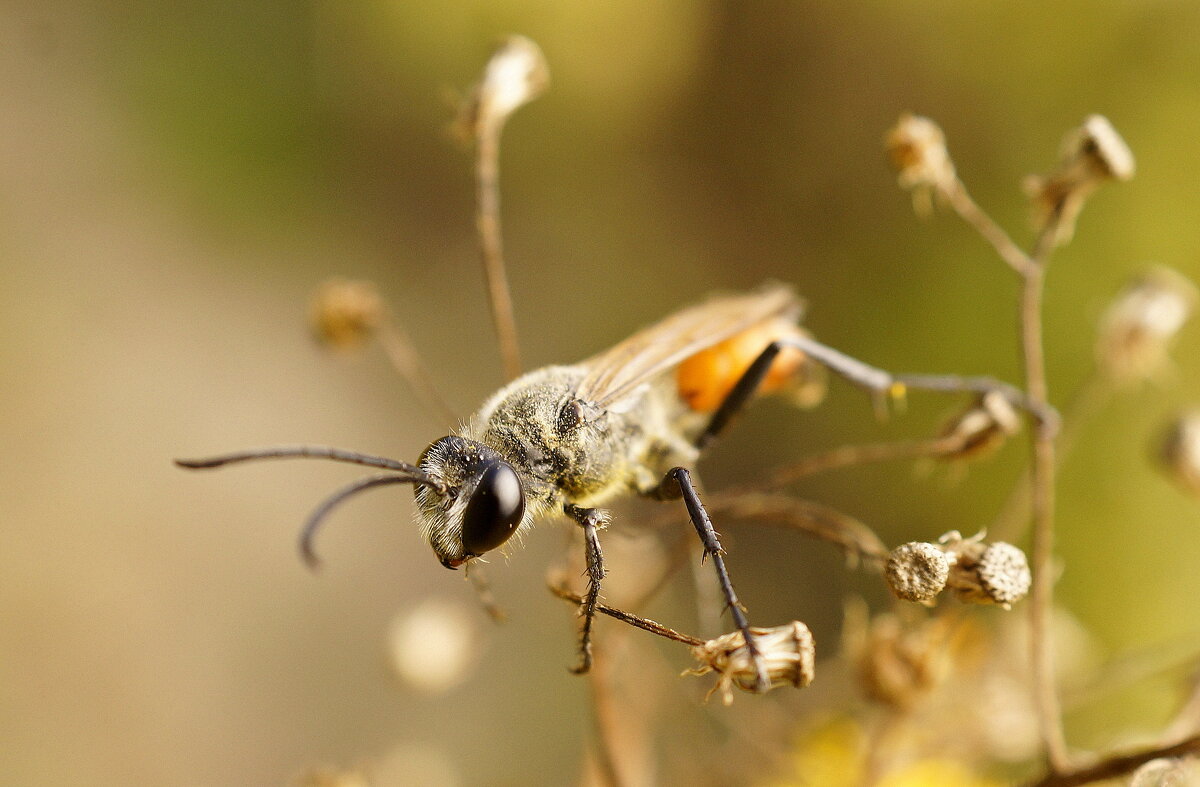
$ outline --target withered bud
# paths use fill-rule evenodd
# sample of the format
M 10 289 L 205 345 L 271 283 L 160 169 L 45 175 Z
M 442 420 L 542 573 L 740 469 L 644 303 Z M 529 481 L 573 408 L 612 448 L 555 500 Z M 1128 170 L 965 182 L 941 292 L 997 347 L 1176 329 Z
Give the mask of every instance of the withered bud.
M 1198 298 L 1197 288 L 1190 280 L 1170 268 L 1160 267 L 1144 273 L 1129 284 L 1110 305 L 1100 320 L 1096 348 L 1097 364 L 1103 372 L 1118 382 L 1130 382 L 1151 377 L 1166 365 L 1171 342 L 1195 312 Z
M 1172 423 L 1162 441 L 1159 453 L 1161 464 L 1171 478 L 1187 491 L 1200 497 L 1200 411 L 1194 410 L 1180 415 Z
M 910 708 L 945 678 L 950 660 L 947 645 L 948 632 L 946 626 L 937 619 L 907 625 L 894 615 L 880 615 L 870 621 L 853 655 L 858 681 L 865 695 L 873 701 L 898 709 Z
M 951 563 L 947 584 L 964 603 L 995 604 L 1007 609 L 1027 595 L 1032 581 L 1030 569 L 1024 552 L 1013 545 L 1003 542 L 987 543 L 982 540 L 983 533 L 965 540 L 956 530 L 941 537 L 941 543 Z
M 549 84 L 549 69 L 543 54 L 537 44 L 527 37 L 515 35 L 507 38 L 500 44 L 489 60 L 480 81 L 474 88 L 461 109 L 457 125 L 463 135 L 476 138 L 497 133 L 511 114 L 517 109 L 541 95 Z
M 385 309 L 383 301 L 372 282 L 331 279 L 321 284 L 315 292 L 311 303 L 310 314 L 311 327 L 318 341 L 339 350 L 348 350 L 358 348 L 372 337 L 384 319 Z
M 924 603 L 932 600 L 945 588 L 950 570 L 950 563 L 941 548 L 935 544 L 920 542 L 910 542 L 897 547 L 890 554 L 885 567 L 885 578 L 890 589 L 899 599 Z
M 802 688 L 812 683 L 815 667 L 815 646 L 811 632 L 803 622 L 793 621 L 788 624 L 768 629 L 750 628 L 765 667 L 770 689 L 786 685 Z M 692 648 L 693 655 L 700 663 L 700 667 L 688 671 L 684 674 L 703 675 L 713 671 L 720 677 L 708 696 L 719 690 L 724 704 L 729 706 L 733 702 L 732 686 L 751 693 L 756 692 L 757 676 L 754 663 L 741 632 L 736 631 L 708 641 Z
M 1145 763 L 1134 771 L 1128 782 L 1129 787 L 1186 787 L 1200 782 L 1200 768 L 1192 758 L 1172 758 L 1162 757 Z
M 932 211 L 932 197 L 938 193 L 950 190 L 956 180 L 955 168 L 948 152 L 944 133 L 935 122 L 925 117 L 905 113 L 885 137 L 886 147 L 894 165 L 899 173 L 898 182 L 901 187 L 912 191 L 915 211 L 920 215 L 926 215 Z
M 991 453 L 1020 430 L 1021 420 L 1016 410 L 1007 397 L 996 391 L 991 391 L 982 395 L 964 411 L 950 419 L 941 429 L 939 436 L 954 441 L 955 447 L 941 458 L 966 460 L 979 458 Z
M 1109 121 L 1101 115 L 1092 115 L 1064 138 L 1058 168 L 1047 176 L 1030 176 L 1026 181 L 1026 190 L 1033 201 L 1035 225 L 1039 231 L 1055 224 L 1055 245 L 1065 244 L 1072 238 L 1076 219 L 1088 196 L 1107 180 L 1129 180 L 1135 172 L 1135 162 L 1131 150 Z

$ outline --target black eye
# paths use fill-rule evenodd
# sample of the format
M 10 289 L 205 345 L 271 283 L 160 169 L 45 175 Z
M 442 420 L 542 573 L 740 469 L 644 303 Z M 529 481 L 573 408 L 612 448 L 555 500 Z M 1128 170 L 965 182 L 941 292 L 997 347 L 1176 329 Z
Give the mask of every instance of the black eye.
M 525 503 L 520 481 L 514 469 L 507 463 L 499 461 L 487 467 L 470 497 L 463 518 L 463 545 L 466 552 L 472 555 L 481 555 L 499 546 L 509 539 L 523 518 Z

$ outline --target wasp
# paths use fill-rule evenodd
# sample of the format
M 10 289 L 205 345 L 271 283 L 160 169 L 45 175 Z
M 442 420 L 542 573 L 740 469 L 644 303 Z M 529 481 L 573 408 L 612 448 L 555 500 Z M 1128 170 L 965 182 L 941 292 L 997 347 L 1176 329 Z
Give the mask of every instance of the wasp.
M 913 388 L 947 392 L 999 393 L 1019 407 L 1026 403 L 1021 392 L 993 379 L 893 374 L 861 362 L 812 339 L 799 325 L 804 305 L 790 287 L 771 283 L 754 292 L 718 296 L 679 312 L 578 364 L 542 368 L 525 374 L 498 391 L 456 432 L 433 441 L 414 464 L 327 447 L 301 446 L 254 450 L 203 459 L 176 460 L 183 467 L 202 470 L 249 460 L 297 457 L 320 458 L 380 468 L 386 472 L 368 476 L 336 492 L 315 510 L 302 529 L 301 551 L 314 564 L 313 536 L 332 509 L 348 497 L 370 488 L 392 484 L 413 484 L 419 530 L 443 566 L 456 570 L 501 548 L 540 521 L 565 516 L 583 529 L 588 579 L 576 672 L 586 672 L 591 664 L 591 630 L 605 573 L 599 533 L 610 518 L 606 505 L 630 494 L 663 501 L 682 501 L 703 546 L 704 557 L 714 565 L 724 598 L 753 658 L 758 657 L 745 612 L 730 580 L 718 535 L 698 493 L 694 472 L 703 453 L 756 394 L 776 391 L 822 365 L 884 401 Z M 766 690 L 765 673 L 759 668 L 759 689 Z
M 811 379 L 822 366 L 871 393 L 881 405 L 912 388 L 946 392 L 998 393 L 1020 408 L 1029 409 L 1022 392 L 992 379 L 892 374 L 868 365 L 815 341 L 799 326 L 805 305 L 790 287 L 772 282 L 752 292 L 720 295 L 676 313 L 581 363 L 543 368 L 518 376 L 496 393 L 457 431 L 432 442 L 413 464 L 329 447 L 297 446 L 253 450 L 202 459 L 175 460 L 185 468 L 202 469 L 261 459 L 305 457 L 352 463 L 382 470 L 335 492 L 311 513 L 299 540 L 304 558 L 314 565 L 313 537 L 329 513 L 346 498 L 375 487 L 405 483 L 414 486 L 416 519 L 423 536 L 442 565 L 452 570 L 470 566 L 542 521 L 564 517 L 582 528 L 586 560 L 587 590 L 581 601 L 582 620 L 576 673 L 586 672 L 592 664 L 592 629 L 605 572 L 599 533 L 611 518 L 606 506 L 623 497 L 634 496 L 682 503 L 719 580 L 723 597 L 756 668 L 758 692 L 770 688 L 763 661 L 723 559 L 725 552 L 697 490 L 695 471 L 703 453 L 753 398 Z M 479 226 L 487 271 L 499 269 L 499 246 L 494 157 L 500 121 L 480 124 Z M 494 58 L 488 73 L 514 74 L 540 89 L 545 83 L 544 66 L 533 42 L 515 37 Z M 493 315 L 509 312 L 505 288 L 490 288 L 504 294 L 499 308 L 493 298 Z M 481 100 L 476 108 L 481 112 L 490 104 Z

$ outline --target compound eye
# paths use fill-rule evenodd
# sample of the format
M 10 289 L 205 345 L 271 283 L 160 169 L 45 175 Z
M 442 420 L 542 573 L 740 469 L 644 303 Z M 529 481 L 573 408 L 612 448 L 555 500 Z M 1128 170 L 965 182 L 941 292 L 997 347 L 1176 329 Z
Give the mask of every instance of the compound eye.
M 505 462 L 496 462 L 488 467 L 480 478 L 467 504 L 463 519 L 463 547 L 469 555 L 481 555 L 501 545 L 509 539 L 522 520 L 525 508 L 525 501 L 519 478 L 513 468 Z

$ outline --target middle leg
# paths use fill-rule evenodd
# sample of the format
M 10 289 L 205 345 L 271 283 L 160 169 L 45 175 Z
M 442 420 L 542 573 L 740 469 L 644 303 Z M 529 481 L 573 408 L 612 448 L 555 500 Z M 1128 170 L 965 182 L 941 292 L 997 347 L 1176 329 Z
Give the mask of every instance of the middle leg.
M 754 640 L 744 608 L 739 601 L 733 586 L 723 559 L 724 552 L 710 518 L 702 503 L 696 490 L 689 471 L 683 467 L 676 467 L 668 472 L 653 495 L 662 500 L 683 499 L 691 520 L 703 544 L 705 559 L 711 559 L 718 576 L 721 589 L 737 628 L 741 632 L 755 667 L 756 676 L 755 691 L 762 694 L 768 691 L 770 686 L 765 662 Z

